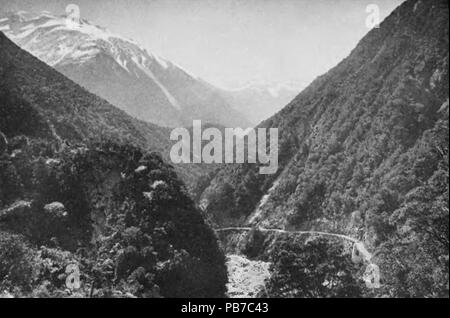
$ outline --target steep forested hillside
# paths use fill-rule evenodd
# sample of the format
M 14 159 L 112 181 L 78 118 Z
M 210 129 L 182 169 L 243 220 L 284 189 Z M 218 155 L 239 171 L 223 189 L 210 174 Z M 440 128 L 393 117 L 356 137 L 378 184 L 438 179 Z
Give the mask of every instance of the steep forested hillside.
M 165 146 L 162 140 L 166 139 L 166 131 L 156 126 L 142 123 L 132 118 L 103 100 L 87 91 L 28 53 L 19 48 L 0 32 L 0 99 L 1 103 L 0 112 L 0 128 L 6 136 L 10 137 L 19 133 L 26 135 L 70 140 L 75 142 L 90 139 L 108 138 L 130 142 L 140 146 L 150 146 L 156 150 L 161 151 Z
M 292 102 L 276 115 L 264 122 L 261 126 L 279 128 L 280 138 L 280 167 L 278 173 L 272 176 L 258 175 L 258 167 L 252 164 L 229 166 L 219 171 L 202 194 L 200 201 L 210 216 L 219 224 L 244 224 L 293 229 L 319 230 L 348 234 L 364 241 L 376 255 L 375 260 L 383 273 L 383 286 L 375 295 L 404 296 L 448 296 L 449 229 L 448 198 L 448 97 L 449 83 L 448 2 L 440 0 L 425 1 L 408 0 L 398 8 L 377 28 L 369 32 L 345 60 L 315 81 Z M 289 274 L 283 267 L 290 263 L 282 262 L 274 269 L 278 273 Z M 296 264 L 302 264 L 303 260 L 290 260 Z
M 6 136 L 11 137 L 20 134 L 35 137 L 42 137 L 75 143 L 85 140 L 101 141 L 110 140 L 136 145 L 144 149 L 159 152 L 168 160 L 171 145 L 170 140 L 170 130 L 135 119 L 95 95 L 90 93 L 41 61 L 21 49 L 0 32 L 0 129 Z M 204 173 L 206 167 L 200 167 L 193 165 L 177 165 L 177 171 L 189 188 L 193 188 L 198 177 Z
M 219 297 L 224 295 L 226 279 L 225 259 L 213 232 L 194 205 L 172 167 L 164 163 L 162 157 L 146 150 L 160 151 L 165 147 L 162 140 L 168 140 L 162 129 L 135 120 L 96 96 L 89 93 L 40 61 L 20 49 L 0 33 L 0 291 L 14 296 L 59 297 L 75 296 L 86 297 Z M 73 265 L 80 269 L 80 289 L 68 290 L 66 280 L 73 271 Z
M 59 297 L 75 296 L 84 297 L 219 297 L 224 295 L 226 279 L 225 259 L 218 246 L 216 237 L 188 196 L 172 168 L 168 167 L 158 155 L 144 154 L 137 148 L 130 146 L 120 146 L 114 143 L 93 144 L 56 150 L 57 146 L 47 141 L 15 137 L 9 141 L 9 150 L 0 156 L 0 289 L 16 296 Z M 66 289 L 67 267 L 74 263 L 80 270 L 81 288 L 71 292 Z

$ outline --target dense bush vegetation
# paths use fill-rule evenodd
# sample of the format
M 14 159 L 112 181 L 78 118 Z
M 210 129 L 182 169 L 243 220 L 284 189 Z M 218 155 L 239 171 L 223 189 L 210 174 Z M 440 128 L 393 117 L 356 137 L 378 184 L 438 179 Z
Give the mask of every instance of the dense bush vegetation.
M 357 270 L 345 251 L 341 242 L 334 242 L 327 239 L 316 239 L 305 242 L 304 239 L 292 238 L 281 243 L 272 257 L 276 260 L 271 269 L 273 273 L 267 287 L 268 296 L 273 297 L 291 298 L 294 297 L 309 298 L 348 297 L 361 297 L 363 288 L 361 282 L 358 282 L 356 278 Z
M 49 296 L 67 296 L 65 281 L 68 275 L 65 271 L 68 265 L 75 264 L 80 268 L 81 288 L 71 295 L 103 297 L 109 296 L 168 297 L 219 297 L 224 295 L 226 278 L 225 259 L 218 246 L 217 238 L 195 207 L 172 168 L 164 163 L 158 154 L 145 154 L 133 146 L 121 146 L 111 142 L 72 146 L 61 145 L 17 136 L 9 141 L 9 151 L 3 154 L 0 169 L 1 180 L 0 191 L 0 288 L 16 295 Z
M 376 296 L 431 297 L 448 296 L 449 219 L 448 208 L 448 125 L 449 99 L 448 2 L 440 0 L 425 1 L 411 0 L 405 2 L 384 21 L 379 29 L 373 29 L 343 62 L 316 80 L 282 111 L 260 126 L 278 128 L 280 133 L 280 166 L 277 176 L 256 176 L 258 167 L 251 165 L 230 166 L 220 170 L 199 198 L 207 211 L 218 223 L 237 224 L 244 223 L 252 212 L 259 209 L 259 217 L 255 220 L 264 226 L 346 233 L 362 241 L 377 254 L 375 258 L 385 276 L 383 288 L 377 291 Z
M 172 167 L 165 164 L 159 155 L 141 151 L 148 148 L 168 155 L 169 130 L 136 120 L 81 87 L 15 45 L 0 32 L 0 233 L 1 237 L 0 292 L 6 291 L 18 296 L 71 296 L 208 297 L 224 296 L 226 273 L 224 256 L 218 245 L 216 237 L 188 196 Z M 81 277 L 81 288 L 68 294 L 66 290 L 67 266 L 73 264 L 79 266 Z M 185 180 L 192 182 L 199 171 L 184 168 L 178 168 Z

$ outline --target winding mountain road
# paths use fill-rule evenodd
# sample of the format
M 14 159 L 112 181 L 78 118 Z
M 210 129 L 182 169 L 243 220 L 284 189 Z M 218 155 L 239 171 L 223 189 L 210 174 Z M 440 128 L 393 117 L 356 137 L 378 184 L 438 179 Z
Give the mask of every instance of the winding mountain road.
M 366 248 L 363 242 L 347 235 L 316 231 L 290 231 L 279 229 L 268 229 L 257 227 L 259 231 L 267 233 L 293 234 L 302 235 L 316 235 L 334 237 L 343 239 L 353 243 L 352 260 L 355 263 L 359 263 L 363 260 L 367 265 L 366 271 L 364 274 L 364 280 L 368 288 L 380 288 L 380 274 L 379 267 L 372 262 L 372 255 Z M 228 227 L 226 228 L 215 229 L 216 233 L 225 232 L 249 232 L 255 228 L 249 227 Z
M 330 233 L 317 231 L 290 231 L 279 229 L 273 229 L 257 228 L 262 232 L 268 232 L 284 234 L 288 234 L 309 235 L 316 235 L 329 236 L 341 238 L 350 241 L 354 243 L 363 243 L 358 240 L 349 236 L 348 236 L 341 234 Z M 243 232 L 250 231 L 254 228 L 248 227 L 229 227 L 227 228 L 215 229 L 216 232 L 241 231 Z

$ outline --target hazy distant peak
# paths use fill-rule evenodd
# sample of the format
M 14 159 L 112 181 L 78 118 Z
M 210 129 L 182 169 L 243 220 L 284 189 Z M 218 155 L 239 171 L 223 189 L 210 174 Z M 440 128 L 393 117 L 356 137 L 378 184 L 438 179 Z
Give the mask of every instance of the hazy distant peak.
M 231 89 L 228 91 L 237 92 L 242 91 L 249 90 L 257 92 L 267 92 L 274 97 L 278 97 L 281 91 L 290 92 L 294 92 L 298 93 L 306 86 L 304 83 L 290 82 L 269 82 L 257 81 L 253 81 L 241 86 L 236 88 Z

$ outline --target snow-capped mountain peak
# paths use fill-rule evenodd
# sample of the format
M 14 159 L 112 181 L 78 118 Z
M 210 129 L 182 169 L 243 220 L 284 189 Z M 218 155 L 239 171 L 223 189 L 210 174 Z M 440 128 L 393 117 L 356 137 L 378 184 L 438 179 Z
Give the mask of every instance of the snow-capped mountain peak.
M 134 60 L 150 63 L 158 63 L 161 67 L 166 68 L 170 66 L 168 61 L 153 54 L 149 54 L 144 48 L 134 41 L 115 34 L 105 28 L 92 24 L 83 18 L 77 22 L 64 16 L 55 16 L 46 11 L 34 16 L 26 12 L 20 11 L 8 15 L 0 20 L 0 31 L 2 31 L 15 42 L 51 66 L 59 64 L 81 64 L 101 53 L 112 56 L 122 68 L 129 72 L 127 65 Z
M 206 83 L 177 65 L 148 51 L 136 42 L 109 31 L 84 19 L 76 19 L 66 16 L 57 16 L 45 11 L 35 15 L 25 12 L 15 12 L 0 16 L 0 30 L 16 44 L 95 94 L 126 111 L 137 118 L 165 126 L 192 125 L 192 119 L 200 119 L 208 123 L 231 127 L 236 126 L 248 127 L 248 121 L 221 96 L 218 89 Z

